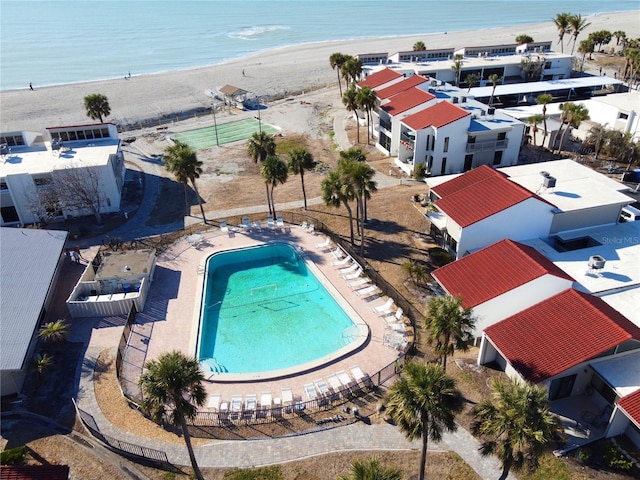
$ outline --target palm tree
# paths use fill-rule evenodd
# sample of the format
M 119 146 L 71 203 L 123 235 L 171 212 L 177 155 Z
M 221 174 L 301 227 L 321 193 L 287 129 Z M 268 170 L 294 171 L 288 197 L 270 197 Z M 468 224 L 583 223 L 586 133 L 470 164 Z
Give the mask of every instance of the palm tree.
M 342 150 L 339 152 L 340 158 L 339 162 L 345 161 L 350 162 L 366 162 L 367 157 L 363 150 L 357 147 L 352 147 L 346 150 Z M 358 228 L 358 233 L 360 233 L 359 225 L 360 217 L 361 213 L 357 204 L 356 221 Z M 366 221 L 367 200 L 365 196 L 364 207 L 364 216 Z
M 285 183 L 288 176 L 288 171 L 287 164 L 277 156 L 272 155 L 263 162 L 261 166 L 261 173 L 264 179 L 267 190 L 267 195 L 269 206 L 269 211 L 275 218 L 276 212 L 274 198 L 274 190 L 277 185 Z
M 339 169 L 344 177 L 344 181 L 352 184 L 355 191 L 355 197 L 359 214 L 359 218 L 358 228 L 360 235 L 360 255 L 364 257 L 364 223 L 366 219 L 365 201 L 371 198 L 371 193 L 377 191 L 377 185 L 373 178 L 375 174 L 375 170 L 366 163 L 362 162 L 340 160 Z
M 311 170 L 314 168 L 316 163 L 312 154 L 303 148 L 294 148 L 289 155 L 288 169 L 295 175 L 300 174 L 304 204 L 304 210 L 307 210 L 307 201 L 304 180 L 304 171 Z
M 480 451 L 483 456 L 495 454 L 502 463 L 503 471 L 501 479 L 506 478 L 511 468 L 519 470 L 526 465 L 533 469 L 537 468 L 539 458 L 546 446 L 561 427 L 559 419 L 549 411 L 546 388 L 518 381 L 503 382 L 495 378 L 491 380 L 492 398 L 476 406 L 473 433 L 487 439 L 481 443 Z
M 427 332 L 427 339 L 430 344 L 435 344 L 435 352 L 441 357 L 443 368 L 446 372 L 446 361 L 448 356 L 453 354 L 456 350 L 463 351 L 468 351 L 468 346 L 466 342 L 472 339 L 475 326 L 475 320 L 471 309 L 462 308 L 462 300 L 451 296 L 435 297 L 429 301 L 427 308 L 427 315 L 424 319 L 423 327 Z
M 206 219 L 201 198 L 198 191 L 196 180 L 203 172 L 202 166 L 203 164 L 197 157 L 196 153 L 187 145 L 177 140 L 174 144 L 166 148 L 164 152 L 164 156 L 165 168 L 177 178 L 175 179 L 184 185 L 185 203 L 187 211 L 189 211 L 187 188 L 188 183 L 191 182 L 193 188 L 200 208 L 203 220 L 206 224 Z
M 346 56 L 342 53 L 336 52 L 331 55 L 329 59 L 330 65 L 332 69 L 336 70 L 337 75 L 340 94 L 340 97 L 342 97 L 342 85 L 340 75 L 342 66 L 346 60 Z
M 354 84 L 351 84 L 342 97 L 342 101 L 345 106 L 347 110 L 354 113 L 356 118 L 357 136 L 357 142 L 360 143 L 359 132 L 359 118 L 357 112 L 358 105 L 357 102 L 357 90 Z
M 605 146 L 608 140 L 608 131 L 606 127 L 598 123 L 594 123 L 591 127 L 589 131 L 586 139 L 585 144 L 589 146 L 593 146 L 594 152 L 594 160 L 597 160 L 600 153 Z
M 401 470 L 393 467 L 383 467 L 375 456 L 369 459 L 362 461 L 355 460 L 352 464 L 351 472 L 345 476 L 339 476 L 337 480 L 401 480 L 402 476 Z
M 531 127 L 531 128 L 533 135 L 532 140 L 533 138 L 533 145 L 536 146 L 536 134 L 538 130 L 538 126 L 542 121 L 543 123 L 543 115 L 539 114 L 535 114 L 528 118 L 527 122 Z
M 325 179 L 321 182 L 322 196 L 325 205 L 338 208 L 343 204 L 349 215 L 350 237 L 351 245 L 354 245 L 353 215 L 350 203 L 355 197 L 355 192 L 353 186 L 346 181 L 339 168 L 334 170 L 329 171 Z
M 582 72 L 584 67 L 585 57 L 588 52 L 590 61 L 592 59 L 591 55 L 595 49 L 595 45 L 592 39 L 587 39 L 582 41 L 581 40 L 578 50 L 579 53 L 582 53 L 582 57 L 580 69 Z
M 516 43 L 519 45 L 530 43 L 534 42 L 534 40 L 530 35 L 526 34 L 519 34 L 515 39 Z
M 426 50 L 426 47 L 423 41 L 418 41 L 414 43 L 412 50 L 415 51 L 422 51 Z
M 369 143 L 371 131 L 371 125 L 372 111 L 375 107 L 377 103 L 377 96 L 374 90 L 372 90 L 369 86 L 365 86 L 357 91 L 356 98 L 356 103 L 358 107 L 366 112 L 367 116 L 367 143 Z
M 460 79 L 461 69 L 463 62 L 463 58 L 464 58 L 462 54 L 455 54 L 453 64 L 451 68 L 453 69 L 455 73 L 456 83 L 456 87 L 459 87 Z
M 544 132 L 542 144 L 544 146 L 548 132 L 547 127 L 547 114 L 546 116 L 547 109 L 547 105 L 553 101 L 553 96 L 550 94 L 539 94 L 536 98 L 536 103 L 542 106 L 542 112 Z
M 64 319 L 59 319 L 53 322 L 48 322 L 42 325 L 37 334 L 39 339 L 48 344 L 57 344 L 67 339 L 69 332 L 68 325 Z
M 587 27 L 591 25 L 591 23 L 582 18 L 581 14 L 578 14 L 569 16 L 569 23 L 571 28 L 573 39 L 573 44 L 571 54 L 573 54 L 577 41 L 578 35 Z
M 387 413 L 397 424 L 408 440 L 422 439 L 422 446 L 419 471 L 419 480 L 424 480 L 428 440 L 439 441 L 442 437 L 443 431 L 456 431 L 455 414 L 462 410 L 462 403 L 461 398 L 455 387 L 455 382 L 451 377 L 447 376 L 441 366 L 434 364 L 424 364 L 415 359 L 405 363 L 398 382 L 390 387 L 386 397 Z
M 560 143 L 558 146 L 558 154 L 562 149 L 567 132 L 572 127 L 577 129 L 581 122 L 589 119 L 589 114 L 588 110 L 584 105 L 567 102 L 561 108 L 566 115 L 566 126 L 560 139 Z
M 488 105 L 491 107 L 494 96 L 497 84 L 501 81 L 500 77 L 496 74 L 491 74 L 488 78 L 489 81 L 492 85 L 492 90 Z
M 111 112 L 107 97 L 104 95 L 95 93 L 97 94 L 90 94 L 84 98 L 84 104 L 87 116 L 94 120 L 98 119 L 100 123 L 103 123 L 103 117 L 109 116 Z
M 623 31 L 622 31 L 619 30 L 612 33 L 612 36 L 616 38 L 616 46 L 619 46 L 621 41 L 624 41 L 626 38 L 626 33 Z
M 362 61 L 349 55 L 345 62 L 342 66 L 341 69 L 343 76 L 347 82 L 351 82 L 356 83 L 358 82 L 362 73 Z
M 468 87 L 468 92 L 470 92 L 471 87 L 472 89 L 473 84 L 477 83 L 480 79 L 479 75 L 471 73 L 472 74 L 468 74 L 465 78 L 465 82 L 467 83 Z
M 263 131 L 258 132 L 254 132 L 247 143 L 247 149 L 249 154 L 254 161 L 256 163 L 265 161 L 267 157 L 276 153 L 276 146 L 274 137 Z
M 145 365 L 146 370 L 139 378 L 138 382 L 144 394 L 142 407 L 156 422 L 167 421 L 174 426 L 180 427 L 186 444 L 193 469 L 197 479 L 204 480 L 196 461 L 186 420 L 196 418 L 197 408 L 205 404 L 206 392 L 202 384 L 204 378 L 197 359 L 193 357 L 188 357 L 177 350 L 163 354 L 155 360 L 147 361 Z
M 561 45 L 561 53 L 563 53 L 563 41 L 564 35 L 571 32 L 571 28 L 570 19 L 572 15 L 569 13 L 558 13 L 553 21 L 558 29 L 559 44 Z

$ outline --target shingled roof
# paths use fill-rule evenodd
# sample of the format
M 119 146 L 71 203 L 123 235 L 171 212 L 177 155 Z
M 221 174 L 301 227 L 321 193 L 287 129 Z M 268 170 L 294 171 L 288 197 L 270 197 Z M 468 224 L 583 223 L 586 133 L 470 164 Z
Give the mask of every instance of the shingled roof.
M 530 282 L 544 275 L 550 275 L 562 278 L 572 282 L 575 280 L 533 248 L 509 239 L 504 239 L 458 260 L 435 270 L 433 275 L 449 294 L 462 299 L 464 308 L 472 308 Z
M 485 329 L 486 335 L 507 360 L 525 379 L 537 384 L 581 363 L 589 360 L 631 339 L 640 341 L 640 329 L 630 321 L 598 297 L 571 289 L 568 289 Z

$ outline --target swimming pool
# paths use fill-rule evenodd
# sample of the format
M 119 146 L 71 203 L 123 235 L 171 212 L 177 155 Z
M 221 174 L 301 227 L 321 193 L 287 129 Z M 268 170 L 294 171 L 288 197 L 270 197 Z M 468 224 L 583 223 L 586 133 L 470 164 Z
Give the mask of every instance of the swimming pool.
M 327 290 L 320 275 L 314 273 L 299 251 L 289 244 L 275 243 L 216 253 L 207 258 L 200 316 L 200 329 L 197 355 L 204 367 L 217 374 L 254 378 L 269 378 L 320 364 L 360 346 L 364 334 L 363 323 L 354 320 Z

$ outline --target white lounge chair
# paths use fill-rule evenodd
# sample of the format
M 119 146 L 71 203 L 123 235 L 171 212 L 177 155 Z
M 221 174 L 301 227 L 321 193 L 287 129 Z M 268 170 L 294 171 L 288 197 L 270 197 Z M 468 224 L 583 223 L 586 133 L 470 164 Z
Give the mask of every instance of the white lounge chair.
M 356 262 L 353 263 L 353 264 L 345 268 L 344 268 L 338 270 L 341 275 L 348 274 L 353 272 L 357 270 L 361 266 Z
M 283 230 L 287 229 L 286 228 L 283 219 L 281 215 L 277 215 L 279 216 L 276 216 L 276 223 L 277 227 Z
M 233 419 L 237 418 L 241 414 L 243 405 L 242 399 L 242 395 L 235 395 L 231 397 L 231 404 L 230 408 L 231 414 Z
M 375 285 L 371 285 L 369 286 L 364 288 L 356 291 L 356 295 L 363 297 L 373 295 L 378 289 L 379 288 Z
M 315 387 L 313 383 L 307 383 L 309 384 L 304 384 L 303 388 L 304 388 L 306 396 L 309 401 L 312 401 L 317 399 L 317 392 Z
M 336 373 L 336 374 L 339 380 L 343 387 L 343 392 L 351 392 L 351 388 L 353 387 L 353 381 L 346 372 L 345 370 L 342 370 Z
M 331 251 L 332 255 L 338 260 L 344 257 L 345 255 L 345 253 L 340 246 L 336 246 L 336 249 Z
M 345 257 L 339 260 L 332 262 L 332 265 L 338 267 L 343 266 L 347 264 L 352 261 L 353 261 L 352 257 L 348 256 L 345 256 Z
M 285 388 L 281 389 L 281 397 L 282 405 L 285 409 L 285 411 L 290 412 L 291 412 L 293 404 L 293 396 L 292 389 L 290 388 Z
M 220 224 L 220 228 L 221 232 L 225 233 L 229 233 L 229 229 L 226 220 L 221 220 Z
M 209 396 L 209 400 L 207 406 L 209 408 L 215 410 L 213 411 L 218 411 L 220 407 L 221 395 L 219 394 L 213 394 Z
M 353 289 L 366 286 L 370 283 L 370 279 L 369 278 L 363 277 L 350 282 L 346 285 Z
M 274 221 L 273 216 L 268 216 L 267 221 L 267 225 L 269 229 L 273 229 L 275 228 L 275 224 Z
M 360 367 L 356 365 L 357 366 L 350 367 L 351 374 L 357 383 L 361 383 L 364 387 L 369 389 L 373 387 L 373 383 L 370 377 L 362 371 Z
M 314 224 L 310 224 L 307 230 L 308 233 L 314 233 L 315 235 L 315 226 Z
M 321 395 L 326 396 L 329 394 L 329 388 L 326 383 L 323 379 L 319 379 L 314 382 L 316 387 L 316 388 Z
M 374 313 L 376 313 L 379 315 L 387 315 L 391 313 L 392 311 L 392 306 L 394 305 L 394 301 L 393 298 L 389 297 L 386 302 L 382 305 L 377 306 L 373 308 Z
M 245 216 L 242 220 L 242 226 L 245 230 L 250 231 L 251 229 L 251 224 L 249 219 L 250 218 Z
M 346 280 L 353 280 L 361 276 L 362 272 L 362 268 L 358 268 L 355 272 L 350 274 L 345 275 L 341 276 Z
M 336 374 L 333 374 L 326 377 L 333 392 L 333 399 L 336 400 L 341 396 L 343 389 L 343 387 L 341 383 Z
M 257 230 L 257 231 L 261 231 L 262 229 L 262 224 L 260 220 L 257 220 L 253 222 L 253 228 Z
M 325 241 L 317 244 L 314 246 L 318 249 L 324 249 L 330 247 L 331 243 L 331 239 L 328 237 L 326 237 Z
M 301 228 L 306 230 L 307 228 L 308 230 L 308 223 L 305 221 L 303 221 L 300 226 L 301 226 Z

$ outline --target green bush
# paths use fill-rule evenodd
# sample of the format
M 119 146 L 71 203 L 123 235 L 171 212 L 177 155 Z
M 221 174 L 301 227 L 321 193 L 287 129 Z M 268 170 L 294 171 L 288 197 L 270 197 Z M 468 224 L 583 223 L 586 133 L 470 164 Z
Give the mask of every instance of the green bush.
M 444 249 L 439 247 L 435 247 L 430 249 L 429 250 L 429 255 L 433 262 L 437 266 L 443 266 L 449 263 L 453 260 L 450 253 Z
M 618 446 L 618 445 L 611 441 L 608 441 L 605 447 L 604 454 L 604 458 L 606 461 L 608 466 L 614 469 L 619 470 L 626 471 L 631 469 L 633 465 L 633 461 L 629 460 L 621 451 Z
M 589 450 L 585 448 L 579 448 L 576 454 L 576 459 L 584 463 L 588 462 L 590 460 L 591 454 Z
M 27 452 L 25 446 L 20 446 L 0 452 L 0 464 L 5 465 L 21 465 L 25 463 L 25 457 Z
M 223 477 L 226 480 L 284 480 L 280 466 L 276 465 L 276 466 L 263 467 L 255 469 L 234 469 L 226 472 Z
M 414 165 L 413 174 L 413 178 L 417 180 L 423 179 L 426 173 L 426 165 L 424 164 L 416 164 Z

